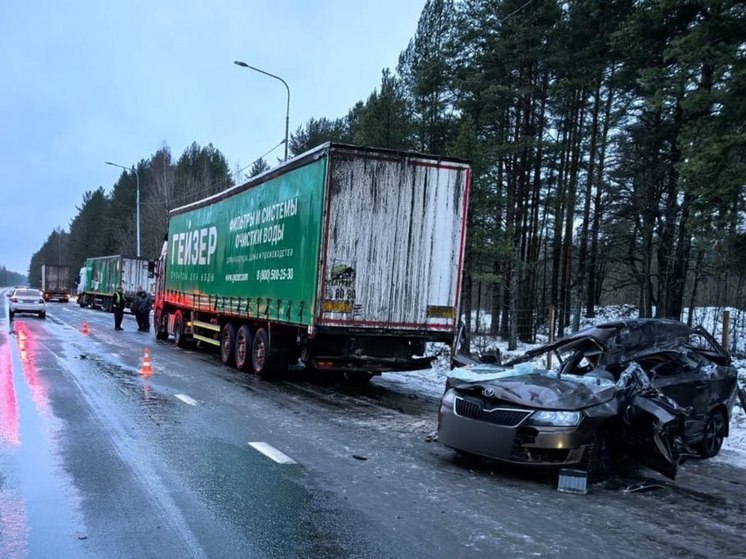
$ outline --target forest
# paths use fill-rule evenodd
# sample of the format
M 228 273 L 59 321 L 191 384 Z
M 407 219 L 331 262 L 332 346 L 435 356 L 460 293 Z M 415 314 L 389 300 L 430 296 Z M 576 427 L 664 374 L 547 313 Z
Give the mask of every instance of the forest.
M 470 161 L 472 175 L 461 311 L 466 316 L 479 309 L 492 315 L 491 334 L 532 343 L 554 308 L 558 335 L 577 329 L 581 315 L 593 317 L 597 305 L 626 304 L 637 306 L 640 316 L 688 319 L 684 309 L 699 306 L 746 308 L 746 4 L 735 0 L 427 0 L 410 44 L 404 45 L 396 67 L 383 69 L 379 86 L 342 116 L 318 116 L 299 126 L 290 137 L 289 153 L 296 156 L 326 140 L 448 156 Z M 67 230 L 56 228 L 32 258 L 28 276 L 34 284 L 44 263 L 62 263 L 78 270 L 86 257 L 110 254 L 135 255 L 135 195 L 140 184 L 142 256 L 156 258 L 166 232 L 169 210 L 236 185 L 272 166 L 261 157 L 248 168 L 231 170 L 225 156 L 215 147 L 194 144 L 175 160 L 166 146 L 124 171 L 110 190 L 102 187 L 86 192 Z

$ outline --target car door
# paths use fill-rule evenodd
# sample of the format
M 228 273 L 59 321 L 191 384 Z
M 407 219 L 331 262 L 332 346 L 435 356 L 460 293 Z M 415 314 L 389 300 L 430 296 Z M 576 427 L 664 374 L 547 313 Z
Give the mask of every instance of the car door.
M 738 388 L 737 383 L 738 371 L 734 366 L 729 352 L 718 343 L 715 338 L 701 327 L 697 327 L 692 331 L 688 343 L 693 352 L 704 364 L 699 372 L 701 381 L 708 383 L 710 398 L 707 404 L 707 414 L 711 413 L 713 409 L 719 405 L 724 405 L 730 410 L 735 401 Z
M 684 426 L 685 441 L 695 441 L 700 437 L 710 410 L 712 398 L 712 388 L 707 371 L 712 365 L 705 359 L 692 351 L 669 351 L 662 355 L 663 361 L 651 368 L 650 373 L 653 386 L 677 403 L 681 407 L 689 410 Z
M 651 378 L 650 368 L 645 368 L 638 362 L 631 362 L 622 373 L 617 384 L 620 394 L 621 411 L 624 429 L 623 440 L 625 451 L 630 457 L 672 479 L 676 477 L 680 454 L 684 448 L 683 439 L 687 411 L 653 385 Z
M 625 450 L 630 457 L 670 478 L 675 479 L 682 447 L 681 442 L 681 434 L 683 430 L 683 418 L 681 412 L 659 397 L 660 393 L 653 390 L 648 390 L 634 395 L 625 412 Z

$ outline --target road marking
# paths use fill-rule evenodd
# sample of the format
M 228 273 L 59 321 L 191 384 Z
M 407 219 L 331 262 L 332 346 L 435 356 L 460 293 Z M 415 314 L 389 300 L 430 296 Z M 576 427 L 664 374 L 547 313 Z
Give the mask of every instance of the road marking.
M 176 394 L 175 397 L 185 403 L 189 405 L 195 406 L 197 405 L 197 401 L 190 397 L 190 396 L 182 394 Z
M 297 462 L 280 451 L 268 444 L 263 442 L 249 442 L 248 444 L 256 450 L 268 457 L 277 463 L 282 464 L 296 464 Z

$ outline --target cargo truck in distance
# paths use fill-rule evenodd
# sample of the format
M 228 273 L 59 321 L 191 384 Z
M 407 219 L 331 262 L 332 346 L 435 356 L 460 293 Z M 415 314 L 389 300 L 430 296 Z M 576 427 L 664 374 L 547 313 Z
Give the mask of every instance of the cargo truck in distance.
M 152 293 L 154 282 L 154 261 L 142 258 L 132 258 L 118 255 L 87 258 L 84 265 L 80 270 L 77 289 L 78 304 L 82 307 L 100 308 L 108 312 L 113 311 L 113 294 L 121 284 L 125 295 L 126 307 L 130 308 L 139 286 Z
M 45 301 L 55 300 L 68 302 L 71 294 L 71 286 L 70 267 L 65 265 L 54 265 L 44 264 L 41 268 L 41 290 Z
M 434 357 L 425 356 L 427 342 L 452 343 L 457 326 L 470 175 L 467 162 L 419 154 L 326 143 L 227 191 L 170 211 L 168 233 L 157 268 L 154 326 L 157 339 L 172 338 L 178 347 L 194 340 L 219 347 L 222 362 L 264 377 L 284 371 L 289 364 L 305 366 L 308 370 L 336 370 L 361 379 L 389 371 L 415 370 L 429 367 Z

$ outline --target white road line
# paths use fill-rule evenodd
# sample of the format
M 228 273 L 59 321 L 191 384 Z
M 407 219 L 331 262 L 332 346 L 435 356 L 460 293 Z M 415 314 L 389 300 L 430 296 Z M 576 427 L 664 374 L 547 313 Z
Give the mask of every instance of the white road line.
M 249 442 L 248 444 L 256 450 L 268 457 L 277 463 L 282 464 L 296 464 L 297 462 L 280 451 L 268 444 L 263 442 Z
M 190 396 L 182 394 L 176 394 L 175 397 L 185 403 L 189 405 L 195 406 L 197 405 L 197 401 L 190 397 Z

